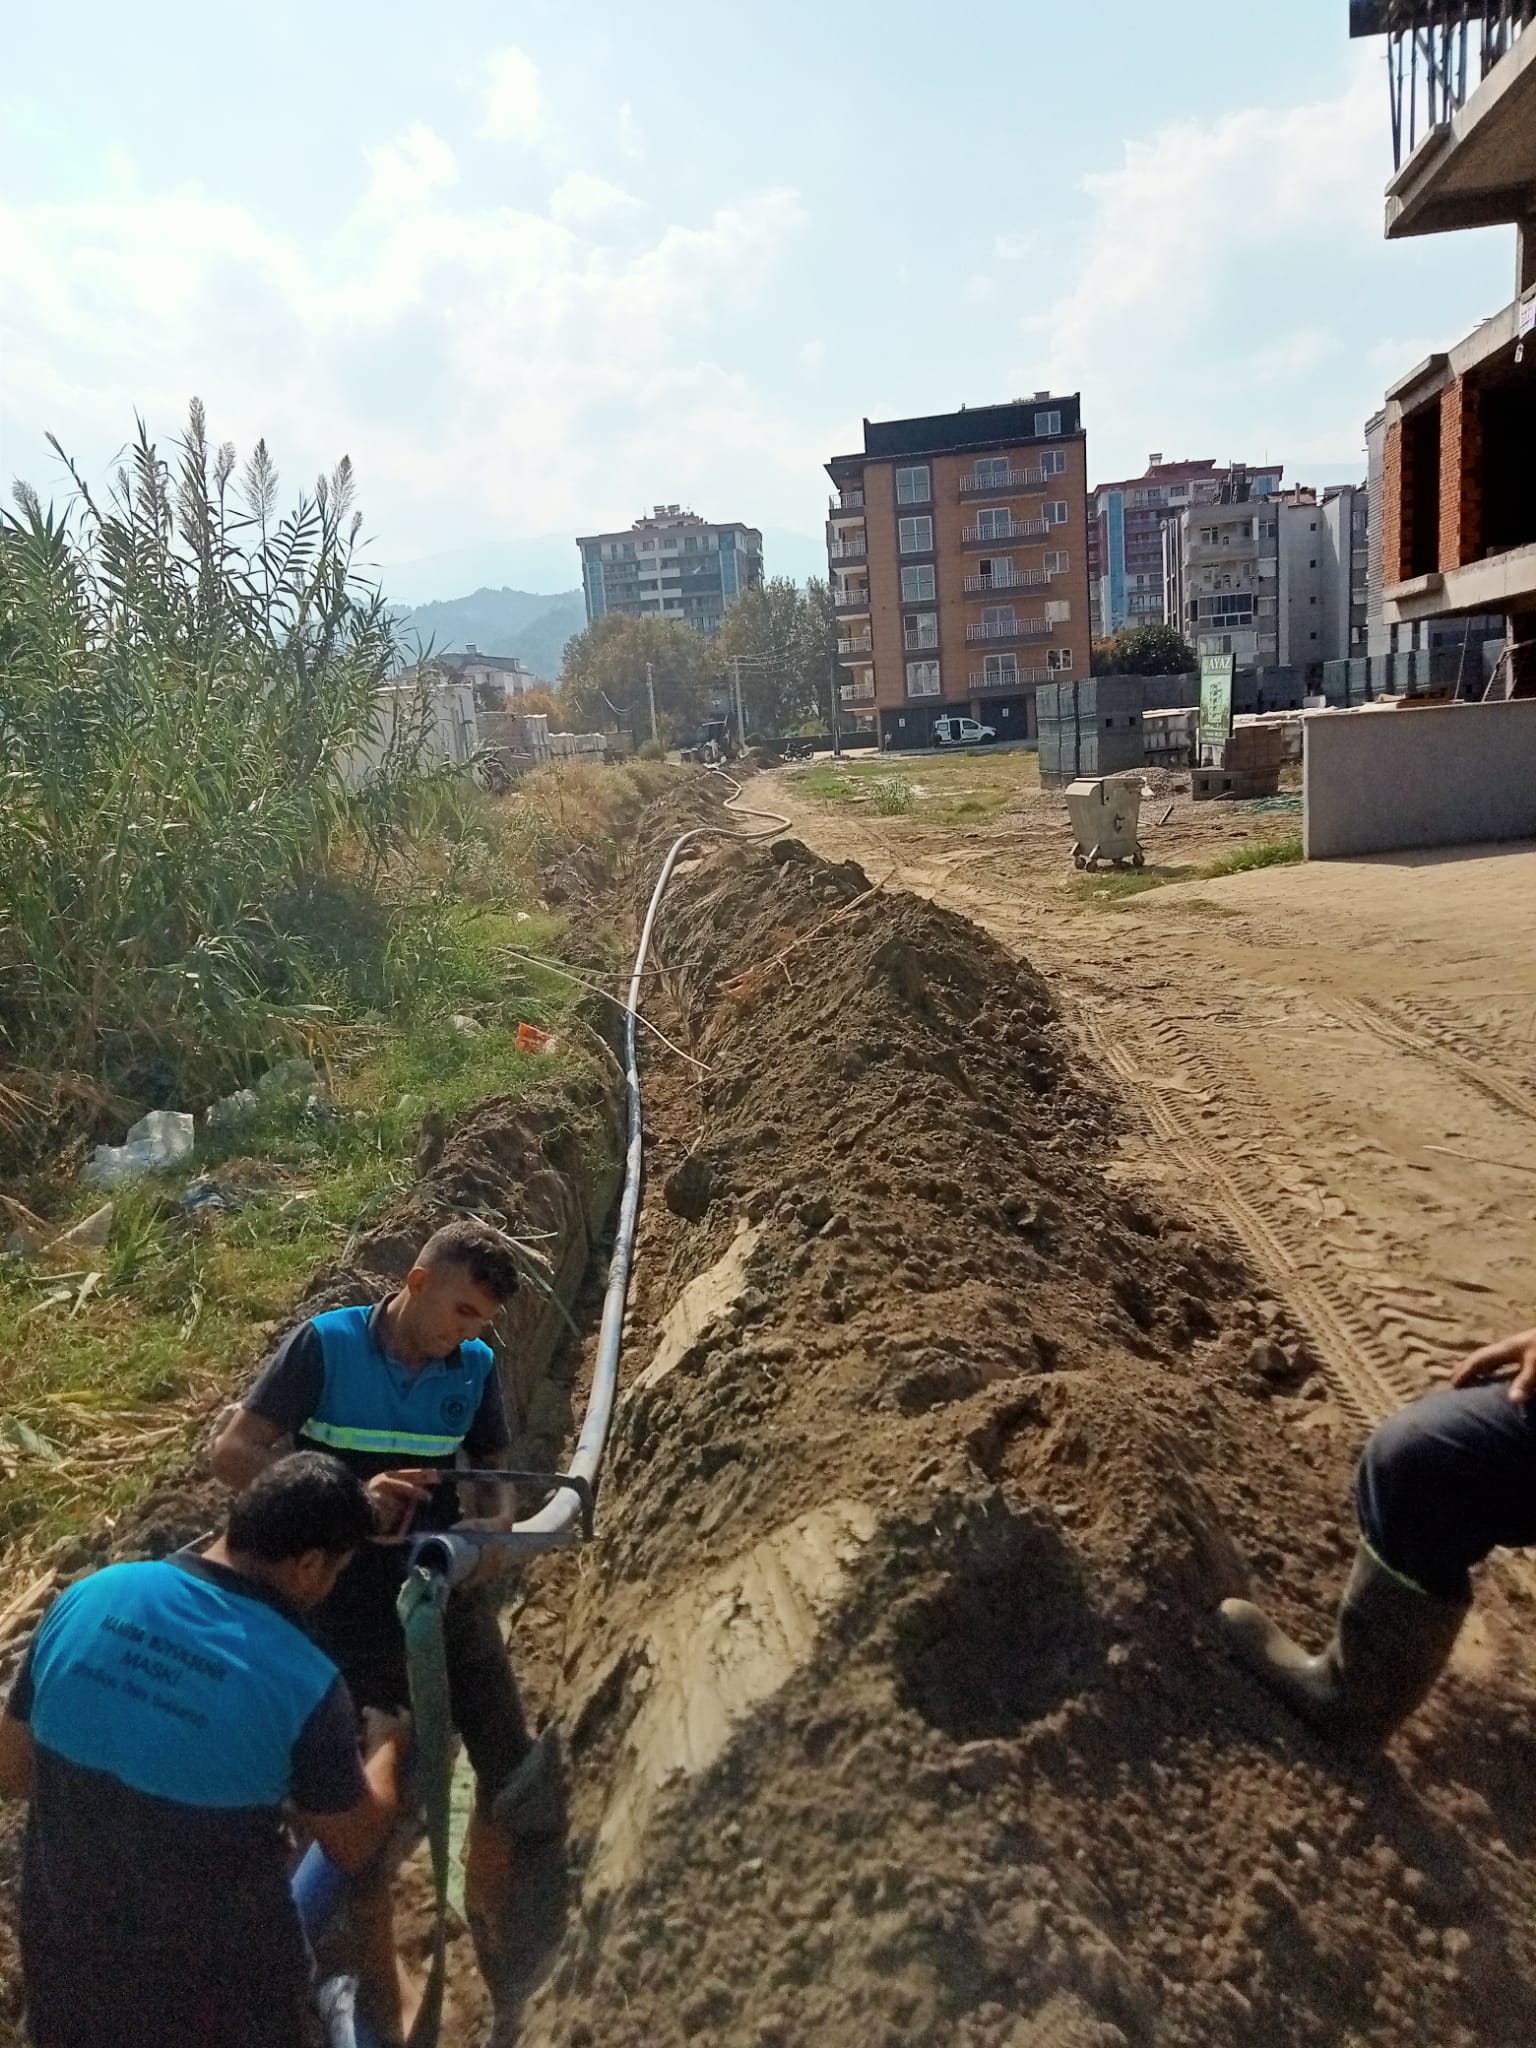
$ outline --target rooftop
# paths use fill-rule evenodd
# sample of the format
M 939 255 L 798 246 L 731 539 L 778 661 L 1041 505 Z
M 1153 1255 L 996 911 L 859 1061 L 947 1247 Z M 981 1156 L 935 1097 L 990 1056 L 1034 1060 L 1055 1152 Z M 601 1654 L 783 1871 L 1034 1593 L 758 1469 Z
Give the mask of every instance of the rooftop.
M 1043 391 L 1003 404 L 961 408 L 951 413 L 880 422 L 864 419 L 864 452 L 833 457 L 826 466 L 835 479 L 857 470 L 865 460 L 990 450 L 1073 437 L 1082 433 L 1080 393 L 1059 394 Z M 1036 431 L 1037 416 L 1041 411 L 1060 414 L 1060 426 L 1054 431 Z

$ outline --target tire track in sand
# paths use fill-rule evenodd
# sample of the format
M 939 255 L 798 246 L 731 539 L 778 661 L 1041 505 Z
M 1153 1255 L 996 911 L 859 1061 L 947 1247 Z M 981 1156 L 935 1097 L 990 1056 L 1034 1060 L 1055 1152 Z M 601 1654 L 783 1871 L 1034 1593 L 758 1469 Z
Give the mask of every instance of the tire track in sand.
M 1099 1058 L 1119 1080 L 1145 1123 L 1185 1176 L 1185 1193 L 1219 1234 L 1243 1254 L 1293 1310 L 1343 1405 L 1367 1428 L 1426 1390 L 1425 1374 L 1405 1361 L 1400 1342 L 1388 1338 L 1391 1319 L 1381 1308 L 1369 1313 L 1312 1250 L 1295 1240 L 1292 1205 L 1276 1196 L 1274 1177 L 1267 1167 L 1256 1167 L 1230 1106 L 1235 1094 L 1252 1095 L 1226 1062 L 1219 1067 L 1174 1024 L 1161 1020 L 1148 1035 L 1156 1039 L 1154 1058 L 1173 1067 L 1171 1090 L 1121 1042 L 1112 1041 L 1093 1018 L 1080 1011 L 1079 1022 Z M 1272 1129 L 1273 1116 L 1263 1120 L 1254 1102 L 1255 1120 Z

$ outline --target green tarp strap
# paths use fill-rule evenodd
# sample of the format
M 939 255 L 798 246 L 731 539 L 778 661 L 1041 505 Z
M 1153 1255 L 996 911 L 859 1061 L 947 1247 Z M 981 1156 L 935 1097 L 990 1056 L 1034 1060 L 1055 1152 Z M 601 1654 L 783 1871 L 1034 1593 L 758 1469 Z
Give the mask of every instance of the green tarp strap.
M 453 1732 L 444 1641 L 444 1610 L 448 1591 L 441 1577 L 418 1566 L 410 1572 L 396 1606 L 404 1634 L 419 1788 L 424 1808 L 434 1877 L 435 1917 L 432 1963 L 419 2017 L 409 2036 L 407 2048 L 436 2048 L 442 2021 L 446 1965 L 446 1908 L 450 1863 L 450 1799 L 453 1762 Z

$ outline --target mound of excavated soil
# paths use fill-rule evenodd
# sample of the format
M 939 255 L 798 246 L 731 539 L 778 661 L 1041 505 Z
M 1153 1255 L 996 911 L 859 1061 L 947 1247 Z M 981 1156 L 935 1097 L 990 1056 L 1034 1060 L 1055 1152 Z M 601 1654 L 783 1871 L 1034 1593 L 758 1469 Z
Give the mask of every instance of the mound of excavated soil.
M 1218 1653 L 1209 1614 L 1253 1570 L 1286 1620 L 1320 1637 L 1352 1548 L 1347 1465 L 1312 1416 L 1315 1364 L 1229 1256 L 1107 1175 L 1116 1111 L 1078 1059 L 1041 979 L 959 918 L 785 844 L 703 858 L 679 874 L 657 932 L 674 1014 L 657 1016 L 709 1069 L 698 1078 L 661 1056 L 649 1081 L 650 1173 L 623 1393 L 601 1507 L 602 1537 L 575 1590 L 561 1704 L 573 1757 L 582 1908 L 522 2038 L 532 2048 L 960 2044 L 973 2048 L 1513 2047 L 1536 2038 L 1536 1956 L 1527 1871 L 1536 1814 L 1531 1683 L 1491 1659 L 1449 1679 L 1383 1764 L 1343 1762 L 1305 1734 Z

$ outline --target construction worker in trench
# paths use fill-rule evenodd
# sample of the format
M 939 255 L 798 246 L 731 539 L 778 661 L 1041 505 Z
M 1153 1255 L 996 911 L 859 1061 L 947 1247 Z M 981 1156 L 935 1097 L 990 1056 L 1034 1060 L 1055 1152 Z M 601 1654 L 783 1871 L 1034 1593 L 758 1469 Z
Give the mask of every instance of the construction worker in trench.
M 378 1852 L 395 1821 L 407 1723 L 372 1716 L 366 1765 L 359 1749 L 356 1709 L 335 1665 L 306 1633 L 301 1615 L 323 1600 L 376 1523 L 362 1482 L 331 1457 L 304 1452 L 271 1465 L 233 1505 L 223 1537 L 201 1552 L 183 1551 L 162 1562 L 116 1564 L 80 1580 L 55 1601 L 34 1635 L 0 1721 L 0 1790 L 30 1801 L 20 1887 L 20 1937 L 29 2039 L 40 2048 L 299 2048 L 306 2040 L 310 1960 L 289 1885 L 287 1806 L 341 1867 L 356 1871 Z
M 407 1573 L 407 1536 L 444 1530 L 505 1531 L 516 1518 L 512 1487 L 497 1482 L 475 1486 L 477 1516 L 460 1519 L 457 1485 L 440 1483 L 462 1453 L 470 1471 L 507 1465 L 510 1434 L 493 1354 L 481 1335 L 517 1290 L 517 1263 L 510 1242 L 482 1220 L 464 1217 L 435 1232 L 418 1253 L 403 1286 L 384 1303 L 323 1313 L 293 1329 L 270 1359 L 215 1442 L 212 1466 L 227 1483 L 240 1488 L 275 1458 L 284 1439 L 326 1448 L 365 1480 L 385 1522 L 385 1535 L 361 1551 L 312 1618 L 316 1636 L 339 1664 L 360 1706 L 390 1709 L 406 1703 L 408 1683 L 397 1599 Z M 532 1742 L 489 1588 L 508 1557 L 491 1546 L 474 1579 L 449 1595 L 444 1626 L 452 1715 L 476 1774 L 476 1798 L 465 1845 L 466 1908 L 480 1964 L 499 2005 L 519 2000 L 564 1908 L 565 1859 L 558 1748 L 553 1729 Z M 397 1957 L 391 1880 L 405 1841 L 398 1839 L 355 1888 L 348 1904 L 363 2001 L 384 2041 L 407 2037 L 422 1993 Z
M 1233 1652 L 1299 1716 L 1325 1734 L 1358 1747 L 1379 1748 L 1426 1697 L 1450 1658 L 1472 1598 L 1470 1571 L 1496 1549 L 1536 1545 L 1536 1329 L 1528 1329 L 1474 1351 L 1453 1372 L 1450 1387 L 1409 1405 L 1371 1433 L 1357 1469 L 1355 1496 L 1361 1539 L 1330 1642 L 1319 1656 L 1308 1655 L 1257 1606 L 1243 1599 L 1223 1602 L 1219 1618 Z

